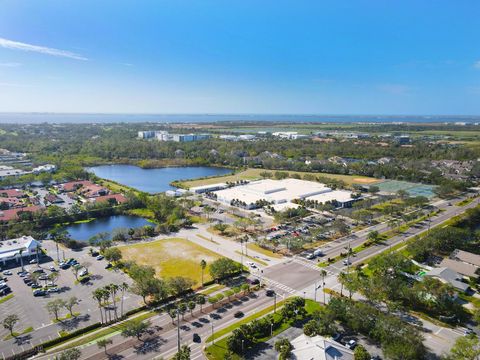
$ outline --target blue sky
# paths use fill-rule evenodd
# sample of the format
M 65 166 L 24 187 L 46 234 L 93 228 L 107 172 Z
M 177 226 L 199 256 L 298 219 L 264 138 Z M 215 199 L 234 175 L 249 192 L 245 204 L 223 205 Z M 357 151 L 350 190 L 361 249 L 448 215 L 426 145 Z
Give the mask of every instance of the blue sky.
M 480 114 L 480 2 L 476 0 L 346 0 L 342 1 L 222 0 L 171 1 L 89 0 L 0 0 L 0 111 L 19 111 L 139 113 L 289 113 L 322 114 Z

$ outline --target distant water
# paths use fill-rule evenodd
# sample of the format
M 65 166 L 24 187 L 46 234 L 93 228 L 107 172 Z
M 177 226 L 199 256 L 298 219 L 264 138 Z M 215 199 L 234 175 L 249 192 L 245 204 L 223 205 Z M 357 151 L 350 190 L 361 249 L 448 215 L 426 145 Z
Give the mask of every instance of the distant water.
M 170 186 L 171 182 L 177 180 L 191 179 L 203 177 L 226 175 L 233 171 L 226 168 L 199 166 L 199 167 L 192 166 L 186 167 L 170 167 L 146 169 L 131 165 L 105 165 L 88 168 L 87 170 L 102 178 L 109 179 L 145 192 L 154 193 L 164 192 L 174 188 Z
M 260 121 L 271 122 L 320 123 L 324 122 L 329 123 L 347 123 L 354 122 L 377 123 L 410 122 L 422 123 L 437 122 L 480 122 L 480 116 L 396 116 L 374 115 L 305 115 L 285 114 L 281 115 L 269 114 L 161 114 L 70 114 L 48 113 L 0 113 L 0 123 L 17 123 L 21 124 L 34 123 L 115 123 L 123 122 L 126 123 L 140 123 L 144 122 L 161 123 L 190 123 L 239 121 L 252 122 L 256 122 Z

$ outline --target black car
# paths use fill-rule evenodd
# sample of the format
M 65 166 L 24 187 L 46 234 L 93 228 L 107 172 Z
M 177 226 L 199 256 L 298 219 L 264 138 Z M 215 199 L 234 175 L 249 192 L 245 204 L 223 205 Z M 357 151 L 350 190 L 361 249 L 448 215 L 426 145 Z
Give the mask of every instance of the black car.
M 79 280 L 80 282 L 80 283 L 84 284 L 89 282 L 90 281 L 90 277 L 88 276 L 86 276 L 84 277 Z
M 201 339 L 198 333 L 194 333 L 193 336 L 193 342 L 197 343 L 201 343 Z
M 0 296 L 4 296 L 10 293 L 11 293 L 11 288 L 7 286 L 5 288 L 4 286 L 1 290 L 0 288 Z
M 33 291 L 33 296 L 37 297 L 40 296 L 45 296 L 47 294 L 46 291 L 38 289 L 38 290 Z
M 267 289 L 266 291 L 266 295 L 270 297 L 275 295 L 275 291 L 271 289 Z
M 256 278 L 252 280 L 251 283 L 252 285 L 256 285 L 260 284 L 260 283 L 259 279 Z
M 244 316 L 244 313 L 241 311 L 237 311 L 236 313 L 235 311 L 234 317 L 236 318 L 240 318 Z
M 333 335 L 332 339 L 337 342 L 340 342 L 342 340 L 343 336 L 342 334 L 338 333 L 337 333 Z

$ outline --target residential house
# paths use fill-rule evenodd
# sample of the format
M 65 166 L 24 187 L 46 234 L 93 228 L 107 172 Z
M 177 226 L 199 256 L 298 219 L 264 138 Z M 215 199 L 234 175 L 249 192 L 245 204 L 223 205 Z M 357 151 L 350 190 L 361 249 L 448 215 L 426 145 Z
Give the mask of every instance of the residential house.
M 427 277 L 431 277 L 439 280 L 444 283 L 448 283 L 453 286 L 457 290 L 463 292 L 468 291 L 469 287 L 468 283 L 463 282 L 463 277 L 458 273 L 453 270 L 446 267 L 437 267 L 439 268 L 434 268 L 426 273 L 424 276 Z

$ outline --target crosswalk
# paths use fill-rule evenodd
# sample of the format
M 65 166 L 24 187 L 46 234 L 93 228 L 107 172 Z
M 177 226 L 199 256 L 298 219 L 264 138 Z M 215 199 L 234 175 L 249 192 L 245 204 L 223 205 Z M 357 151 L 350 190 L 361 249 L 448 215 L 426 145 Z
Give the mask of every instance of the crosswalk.
M 333 274 L 331 271 L 324 268 L 319 267 L 317 264 L 308 260 L 296 257 L 292 261 L 296 263 L 309 268 L 316 271 L 321 272 L 322 270 L 326 270 L 328 276 Z
M 285 293 L 292 295 L 296 293 L 297 293 L 297 291 L 288 286 L 281 283 L 277 281 L 267 278 L 263 277 L 262 279 L 269 287 L 273 287 L 277 288 L 281 290 Z

